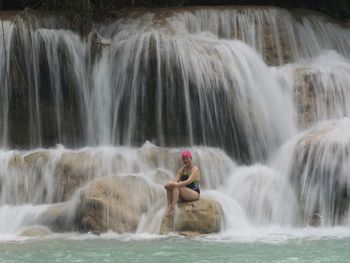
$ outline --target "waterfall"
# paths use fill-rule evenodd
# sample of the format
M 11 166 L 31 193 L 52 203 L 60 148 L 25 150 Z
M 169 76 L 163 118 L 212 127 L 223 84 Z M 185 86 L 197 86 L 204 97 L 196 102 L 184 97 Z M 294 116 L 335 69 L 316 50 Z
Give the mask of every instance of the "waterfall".
M 194 145 L 199 144 L 222 147 L 239 160 L 245 162 L 264 160 L 283 141 L 294 133 L 294 123 L 289 121 L 293 114 L 290 98 L 284 95 L 275 79 L 257 52 L 240 41 L 225 41 L 212 34 L 201 35 L 185 32 L 169 17 L 162 28 L 158 26 L 154 14 L 148 14 L 126 21 L 121 19 L 108 25 L 97 26 L 97 32 L 93 32 L 86 40 L 82 40 L 77 34 L 67 30 L 56 29 L 49 22 L 44 25 L 26 20 L 18 25 L 12 41 L 14 61 L 11 65 L 11 85 L 10 104 L 15 110 L 9 112 L 8 145 L 29 148 L 54 145 L 59 142 L 69 147 L 88 145 L 140 145 L 147 139 L 160 146 Z M 139 26 L 141 20 L 145 25 Z
M 205 8 L 186 11 L 176 15 L 173 20 L 176 25 L 185 31 L 194 34 L 205 32 L 209 32 L 220 38 L 227 39 L 240 39 L 256 49 L 269 63 L 279 65 L 305 58 L 310 58 L 320 55 L 324 50 L 333 49 L 349 59 L 349 40 L 350 32 L 348 28 L 344 28 L 334 23 L 325 17 L 314 15 L 304 15 L 295 11 L 291 13 L 286 10 L 277 8 L 238 8 L 228 9 L 224 7 L 222 8 Z
M 272 226 L 291 227 L 349 225 L 350 178 L 348 174 L 350 95 L 350 28 L 320 14 L 265 7 L 192 7 L 183 9 L 131 10 L 127 15 L 94 25 L 94 30 L 84 37 L 71 30 L 63 18 L 41 17 L 27 13 L 9 19 L 4 17 L 0 34 L 0 203 L 0 234 L 18 234 L 23 228 L 33 225 L 51 226 L 55 219 L 65 231 L 76 231 L 69 227 L 70 221 L 54 218 L 61 211 L 77 211 L 83 194 L 99 185 L 112 185 L 117 193 L 124 184 L 138 194 L 117 208 L 121 210 L 116 219 L 120 232 L 158 233 L 166 200 L 163 186 L 181 166 L 179 155 L 184 148 L 190 148 L 194 154 L 194 161 L 200 168 L 203 197 L 216 200 L 222 208 L 222 231 Z M 113 190 L 107 198 L 116 198 Z M 108 207 L 108 214 L 115 208 Z
M 8 98 L 9 94 L 9 78 L 8 80 L 9 75 L 10 51 L 11 53 L 10 46 L 10 42 L 13 30 L 13 26 L 7 21 L 2 20 L 1 27 L 2 31 L 1 32 L 1 38 L 2 40 L 0 46 L 1 47 L 0 52 L 0 79 L 1 83 L 0 102 L 2 109 L 0 115 L 0 124 L 1 122 L 0 131 L 0 143 L 3 147 L 7 145 L 8 137 L 8 111 L 9 103 Z
M 349 60 L 332 51 L 327 51 L 318 57 L 283 66 L 276 70 L 275 74 L 285 88 L 290 91 L 295 99 L 298 113 L 299 124 L 303 127 L 307 127 L 315 124 L 320 121 L 332 119 L 339 119 L 350 116 L 350 105 L 348 101 L 349 89 L 348 85 L 350 73 Z
M 323 225 L 327 225 L 342 224 L 348 220 L 348 214 L 349 204 L 346 200 L 348 199 L 350 182 L 348 173 L 349 163 L 349 118 L 345 118 L 340 120 L 333 120 L 321 122 L 309 129 L 303 132 L 284 145 L 272 160 L 272 166 L 281 171 L 289 177 L 292 185 L 298 197 L 300 217 L 303 221 L 320 220 Z
M 101 178 L 111 178 L 115 175 L 126 178 L 141 178 L 150 190 L 151 200 L 145 204 L 150 209 L 159 209 L 166 204 L 166 200 L 163 185 L 174 177 L 174 171 L 179 167 L 181 163 L 178 157 L 181 152 L 180 148 L 161 148 L 147 142 L 140 148 L 120 147 L 105 147 L 83 148 L 76 150 L 70 150 L 62 147 L 51 149 L 39 149 L 27 152 L 10 150 L 0 152 L 1 169 L 0 174 L 0 208 L 0 222 L 7 225 L 11 216 L 16 217 L 16 226 L 11 230 L 13 234 L 29 224 L 39 224 L 45 221 L 46 210 L 67 201 L 70 209 L 75 209 L 75 194 L 89 182 Z M 193 154 L 202 168 L 201 177 L 201 184 L 204 188 L 215 189 L 226 182 L 226 175 L 231 174 L 237 165 L 223 151 L 215 148 L 201 147 L 194 147 Z M 142 192 L 137 189 L 137 184 L 131 184 L 129 191 Z M 131 209 L 125 203 L 123 209 Z M 30 223 L 23 218 L 30 217 Z M 31 215 L 35 215 L 34 219 Z

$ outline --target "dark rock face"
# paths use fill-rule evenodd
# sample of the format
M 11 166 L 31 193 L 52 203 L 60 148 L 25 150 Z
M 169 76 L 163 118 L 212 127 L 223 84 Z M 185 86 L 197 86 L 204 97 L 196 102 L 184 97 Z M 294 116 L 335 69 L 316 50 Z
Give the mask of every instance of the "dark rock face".
M 60 59 L 58 67 L 60 71 L 60 91 L 54 89 L 55 81 L 50 69 L 53 65 L 48 62 L 47 52 L 44 40 L 37 37 L 31 29 L 23 25 L 18 25 L 13 34 L 11 48 L 11 60 L 9 72 L 10 81 L 9 90 L 9 144 L 14 148 L 31 148 L 41 146 L 45 147 L 52 146 L 58 143 L 74 146 L 80 145 L 83 141 L 83 134 L 81 125 L 84 117 L 80 115 L 80 99 L 77 93 L 76 83 L 71 73 L 73 69 L 67 52 L 67 48 L 63 42 L 57 50 Z

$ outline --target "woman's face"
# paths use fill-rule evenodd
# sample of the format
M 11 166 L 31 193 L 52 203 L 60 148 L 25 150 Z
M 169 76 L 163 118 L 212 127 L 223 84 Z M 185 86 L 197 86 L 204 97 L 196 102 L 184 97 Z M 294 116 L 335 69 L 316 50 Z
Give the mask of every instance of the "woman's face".
M 183 162 L 185 166 L 190 166 L 192 163 L 192 159 L 188 157 L 184 157 L 186 158 L 182 158 Z

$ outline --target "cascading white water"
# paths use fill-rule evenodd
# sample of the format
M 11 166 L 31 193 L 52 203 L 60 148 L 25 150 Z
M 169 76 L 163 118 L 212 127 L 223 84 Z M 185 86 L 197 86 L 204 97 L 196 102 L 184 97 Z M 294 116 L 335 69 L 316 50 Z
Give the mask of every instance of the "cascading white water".
M 344 119 L 321 122 L 308 130 L 300 134 L 284 145 L 271 161 L 272 166 L 290 178 L 290 181 L 297 194 L 300 217 L 301 221 L 306 222 L 316 220 L 318 224 L 326 226 L 337 224 L 348 224 L 349 220 L 348 216 L 349 202 L 348 202 L 350 186 L 349 168 L 350 134 L 349 130 L 350 124 L 349 117 Z
M 325 17 L 314 15 L 303 15 L 295 11 L 291 13 L 284 9 L 270 8 L 242 8 L 228 9 L 224 7 L 222 8 L 203 8 L 181 12 L 172 18 L 178 29 L 178 26 L 185 31 L 194 34 L 199 34 L 205 32 L 210 32 L 220 38 L 229 39 L 241 39 L 260 52 L 267 62 L 279 65 L 283 64 L 301 59 L 314 57 L 322 54 L 324 50 L 331 49 L 335 50 L 348 58 L 350 57 L 349 44 L 350 30 L 331 22 Z
M 291 107 L 283 107 L 291 103 L 281 92 L 275 79 L 268 73 L 268 69 L 256 52 L 240 41 L 223 41 L 212 35 L 200 36 L 179 31 L 174 33 L 175 25 L 168 23 L 162 28 L 158 28 L 154 15 L 147 15 L 143 18 L 148 26 L 146 31 L 138 27 L 139 19 L 133 19 L 127 23 L 123 20 L 112 23 L 107 29 L 102 26 L 97 32 L 108 39 L 108 33 L 114 36 L 106 43 L 93 32 L 87 41 L 82 41 L 77 34 L 67 31 L 38 28 L 21 24 L 16 28 L 17 33 L 13 41 L 18 50 L 14 51 L 15 62 L 11 67 L 12 71 L 11 76 L 21 75 L 22 83 L 15 78 L 11 81 L 13 92 L 9 100 L 11 105 L 16 105 L 15 110 L 10 112 L 8 130 L 11 135 L 8 144 L 31 147 L 61 143 L 68 146 L 109 144 L 118 145 L 142 144 L 146 140 L 150 140 L 159 145 L 165 146 L 169 145 L 198 144 L 220 146 L 243 162 L 265 159 L 281 142 L 294 133 L 294 123 L 287 121 L 292 115 Z M 25 136 L 21 133 L 23 126 L 29 129 Z M 130 24 L 135 26 L 130 31 Z M 23 123 L 23 115 L 27 115 Z
M 2 40 L 0 46 L 0 84 L 1 82 L 0 91 L 0 106 L 1 104 L 0 121 L 1 124 L 0 129 L 0 145 L 7 145 L 8 119 L 8 96 L 9 90 L 8 91 L 9 82 L 9 71 L 10 57 L 9 55 L 11 51 L 10 48 L 10 43 L 13 30 L 13 27 L 10 22 L 1 20 L 1 33 L 0 35 Z
M 256 53 L 241 42 L 226 42 L 204 37 L 179 38 L 153 32 L 145 34 L 133 36 L 123 43 L 117 42 L 102 52 L 101 64 L 95 64 L 95 87 L 101 87 L 92 94 L 94 122 L 93 128 L 89 134 L 94 136 L 98 135 L 97 143 L 130 144 L 138 140 L 140 130 L 144 130 L 152 137 L 152 132 L 156 134 L 155 142 L 160 145 L 169 145 L 182 143 L 212 145 L 218 145 L 227 149 L 240 149 L 237 154 L 245 154 L 254 160 L 261 160 L 282 140 L 289 136 L 293 131 L 293 123 L 287 122 L 285 116 L 291 114 L 288 107 L 284 108 L 288 101 L 278 88 L 277 82 L 269 75 L 268 70 Z M 152 42 L 157 62 L 156 82 L 151 91 L 141 72 L 146 70 L 143 60 L 147 61 L 148 51 Z M 140 127 L 140 117 L 144 117 L 154 131 L 148 131 L 147 127 Z M 115 61 L 131 61 L 131 63 L 124 63 L 114 68 Z M 132 74 L 124 75 L 132 63 Z M 150 101 L 149 95 L 149 91 L 156 97 Z M 132 46 L 135 51 L 129 50 Z M 120 91 L 114 88 L 121 87 Z
M 291 96 L 295 97 L 296 105 L 299 115 L 299 121 L 301 126 L 306 127 L 323 120 L 334 119 L 339 119 L 350 116 L 349 92 L 350 70 L 349 60 L 332 51 L 326 51 L 321 56 L 311 59 L 302 60 L 296 63 L 286 65 L 274 70 L 274 73 L 281 84 L 285 89 L 289 91 Z
M 350 98 L 348 88 L 350 72 L 350 29 L 333 22 L 320 15 L 303 15 L 281 9 L 236 7 L 238 8 L 199 8 L 150 11 L 136 11 L 129 16 L 106 24 L 97 24 L 94 32 L 84 39 L 74 32 L 60 28 L 58 23 L 48 19 L 17 17 L 16 24 L 4 21 L 4 37 L 0 44 L 0 147 L 7 148 L 0 153 L 0 234 L 17 234 L 23 227 L 46 223 L 44 214 L 58 203 L 68 201 L 69 210 L 74 210 L 80 193 L 93 179 L 118 176 L 142 178 L 150 191 L 147 199 L 133 207 L 138 224 L 136 231 L 158 233 L 165 199 L 163 185 L 181 165 L 179 160 L 180 146 L 192 147 L 195 163 L 201 168 L 203 196 L 215 198 L 223 209 L 223 231 L 277 225 L 284 227 L 296 227 L 319 223 L 324 226 L 350 225 L 349 204 L 350 180 L 346 172 L 349 147 L 346 133 L 349 127 L 345 118 L 350 115 Z M 299 143 L 318 133 L 327 134 L 326 138 L 316 136 L 311 145 Z M 335 121 L 317 126 L 318 121 L 340 119 Z M 57 143 L 65 145 L 47 149 L 36 149 L 42 147 L 53 146 Z M 331 140 L 342 133 L 345 139 Z M 233 159 L 248 165 L 239 167 Z M 338 157 L 326 161 L 336 151 Z M 135 184 L 135 191 L 141 193 L 141 189 Z M 11 148 L 27 148 L 27 150 L 11 150 Z M 316 124 L 310 131 L 302 130 Z
M 93 179 L 109 177 L 117 175 L 126 177 L 132 175 L 145 179 L 154 195 L 160 196 L 156 203 L 148 203 L 149 209 L 159 210 L 166 203 L 163 185 L 174 177 L 174 172 L 180 167 L 181 163 L 178 157 L 181 151 L 176 148 L 167 149 L 156 147 L 148 142 L 140 148 L 115 147 L 85 148 L 73 151 L 62 148 L 63 147 L 48 150 L 40 149 L 28 152 L 14 151 L 1 151 L 1 165 L 0 178 L 1 186 L 0 205 L 5 208 L 0 211 L 0 222 L 5 224 L 9 223 L 8 212 L 12 215 L 17 227 L 13 229 L 14 233 L 29 223 L 23 219 L 27 214 L 33 224 L 38 224 L 43 219 L 39 216 L 43 211 L 43 204 L 49 207 L 57 202 L 63 202 L 74 198 L 74 193 Z M 232 173 L 236 165 L 222 150 L 211 148 L 195 147 L 193 151 L 198 164 L 201 168 L 201 184 L 204 189 L 215 189 L 224 184 L 226 180 L 225 176 Z M 20 208 L 25 204 L 31 204 L 30 209 L 24 211 Z M 36 219 L 31 218 L 33 213 L 37 215 Z M 73 171 L 72 178 L 69 171 Z M 136 188 L 129 191 L 137 191 Z M 150 230 L 146 226 L 145 231 Z M 74 210 L 74 199 L 72 207 Z M 215 178 L 211 174 L 216 174 Z

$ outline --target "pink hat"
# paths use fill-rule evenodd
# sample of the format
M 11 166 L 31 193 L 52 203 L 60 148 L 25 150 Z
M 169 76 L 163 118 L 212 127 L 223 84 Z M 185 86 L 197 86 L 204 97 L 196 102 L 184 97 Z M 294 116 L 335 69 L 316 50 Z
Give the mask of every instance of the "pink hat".
M 189 150 L 185 150 L 183 151 L 181 157 L 182 155 L 182 159 L 187 158 L 191 158 L 192 160 L 192 154 Z

